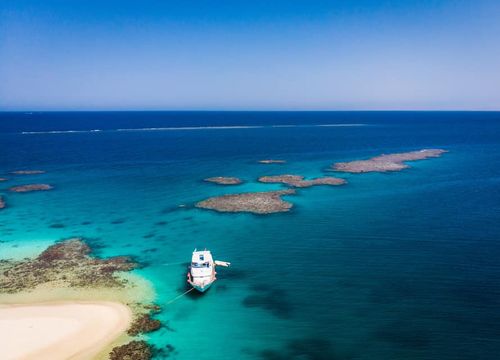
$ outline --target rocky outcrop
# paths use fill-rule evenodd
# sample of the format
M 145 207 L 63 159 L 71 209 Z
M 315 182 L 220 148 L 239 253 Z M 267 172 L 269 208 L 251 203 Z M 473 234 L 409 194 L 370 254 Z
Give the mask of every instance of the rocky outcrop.
M 405 162 L 420 160 L 439 157 L 447 151 L 440 149 L 424 149 L 422 150 L 402 153 L 386 154 L 371 158 L 367 160 L 359 160 L 348 162 L 343 162 L 337 163 L 332 166 L 335 171 L 338 171 L 354 173 L 379 172 L 400 171 L 409 167 Z
M 23 193 L 37 191 L 45 191 L 52 190 L 53 188 L 54 187 L 48 184 L 27 184 L 29 185 L 25 185 L 15 186 L 10 188 L 9 191 L 19 193 Z
M 217 177 L 212 177 L 204 179 L 204 181 L 209 182 L 210 182 L 222 185 L 237 185 L 242 183 L 242 180 L 236 177 L 224 177 L 221 176 Z
M 267 214 L 281 212 L 287 212 L 292 208 L 293 204 L 289 202 L 282 200 L 282 195 L 288 195 L 295 194 L 295 190 L 291 189 L 286 190 L 265 192 L 260 192 L 233 194 L 214 197 L 198 202 L 195 206 L 199 208 L 208 209 L 223 212 L 248 212 L 258 214 Z
M 301 188 L 309 187 L 317 185 L 333 185 L 333 186 L 345 184 L 347 182 L 343 179 L 334 177 L 325 177 L 317 178 L 309 180 L 304 180 L 304 176 L 296 175 L 290 175 L 267 176 L 260 177 L 258 180 L 264 183 L 282 183 L 291 186 Z

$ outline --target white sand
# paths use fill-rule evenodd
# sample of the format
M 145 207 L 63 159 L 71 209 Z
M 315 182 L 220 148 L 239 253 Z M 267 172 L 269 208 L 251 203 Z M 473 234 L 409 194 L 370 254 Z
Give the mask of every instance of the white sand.
M 51 303 L 27 305 L 0 305 L 0 337 L 1 341 L 0 354 L 0 359 L 4 360 L 23 359 L 51 360 L 66 359 L 90 359 L 125 332 L 129 326 L 132 318 L 131 310 L 121 303 L 111 302 L 60 302 L 58 303 Z

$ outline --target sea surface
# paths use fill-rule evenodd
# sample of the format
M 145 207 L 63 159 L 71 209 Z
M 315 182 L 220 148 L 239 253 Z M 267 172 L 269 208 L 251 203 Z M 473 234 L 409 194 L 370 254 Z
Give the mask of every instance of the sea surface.
M 0 192 L 9 206 L 0 212 L 0 258 L 32 256 L 59 239 L 78 236 L 86 238 L 99 256 L 132 255 L 145 266 L 136 272 L 153 282 L 164 311 L 158 316 L 167 326 L 147 338 L 165 351 L 156 358 L 209 360 L 214 359 L 312 360 L 321 359 L 499 359 L 500 350 L 500 113 L 490 112 L 77 112 L 0 113 L 0 177 L 18 169 L 46 169 L 46 174 L 17 177 L 0 184 Z M 261 216 L 249 214 L 225 214 L 193 208 L 195 202 L 218 194 L 279 189 L 285 186 L 255 182 L 260 175 L 299 174 L 309 177 L 334 175 L 346 178 L 348 185 L 335 187 L 321 186 L 303 189 L 285 198 L 295 204 L 291 212 Z M 412 163 L 411 168 L 397 173 L 340 174 L 329 171 L 331 163 L 425 148 L 442 148 L 450 151 L 441 157 Z M 193 248 L 210 249 L 216 259 L 232 262 L 231 269 L 218 269 L 218 281 L 203 295 L 192 292 L 171 303 L 172 299 L 186 291 L 186 270 Z M 10 185 L 37 182 L 54 184 L 54 191 L 23 194 L 7 193 Z M 231 187 L 202 182 L 210 176 L 238 176 L 246 183 Z M 267 158 L 287 160 L 286 164 L 261 165 L 256 161 Z

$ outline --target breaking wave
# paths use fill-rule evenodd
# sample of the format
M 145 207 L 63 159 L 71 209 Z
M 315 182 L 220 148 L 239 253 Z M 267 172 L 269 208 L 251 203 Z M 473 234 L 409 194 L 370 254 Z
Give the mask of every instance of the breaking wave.
M 20 133 L 24 135 L 43 134 L 64 134 L 87 133 L 112 132 L 130 132 L 153 131 L 183 131 L 206 130 L 218 130 L 241 129 L 277 128 L 313 127 L 351 127 L 364 126 L 367 124 L 277 124 L 275 125 L 252 125 L 204 126 L 169 127 L 136 128 L 124 128 L 104 130 L 103 129 L 81 130 L 63 130 L 41 131 L 24 131 Z

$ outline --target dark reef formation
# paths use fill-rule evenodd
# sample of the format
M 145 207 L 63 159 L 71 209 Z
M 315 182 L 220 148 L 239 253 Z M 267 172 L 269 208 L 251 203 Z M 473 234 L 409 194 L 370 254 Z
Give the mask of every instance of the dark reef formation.
M 142 340 L 134 340 L 124 345 L 118 346 L 112 349 L 111 353 L 109 355 L 109 360 L 148 360 L 152 358 L 153 354 L 153 349 L 146 341 Z
M 265 159 L 263 160 L 259 160 L 258 162 L 262 164 L 283 164 L 287 162 L 285 160 L 269 159 Z
M 45 171 L 39 170 L 18 170 L 16 171 L 12 171 L 11 174 L 18 175 L 30 175 L 41 174 L 45 173 Z
M 222 185 L 237 185 L 242 183 L 242 180 L 236 177 L 224 177 L 221 176 L 217 177 L 212 177 L 204 179 L 204 181 L 209 182 L 210 182 Z
M 49 247 L 36 258 L 19 261 L 11 261 L 4 265 L 0 274 L 0 287 L 4 293 L 12 293 L 33 289 L 40 285 L 51 283 L 63 287 L 107 287 L 121 287 L 125 286 L 125 280 L 118 277 L 116 272 L 129 271 L 138 266 L 127 257 L 116 257 L 101 259 L 89 256 L 91 251 L 88 245 L 80 238 L 72 238 L 58 243 Z
M 43 191 L 52 190 L 53 188 L 54 187 L 48 184 L 27 184 L 29 185 L 25 185 L 15 186 L 8 189 L 12 192 L 21 193 L 36 191 Z
M 309 187 L 317 185 L 331 185 L 335 186 L 338 185 L 342 185 L 346 183 L 344 179 L 333 177 L 322 177 L 309 180 L 305 180 L 303 176 L 297 175 L 293 175 L 285 174 L 287 175 L 268 176 L 264 176 L 257 179 L 261 182 L 266 183 L 282 183 L 291 186 L 300 188 Z
M 147 333 L 152 332 L 157 330 L 161 327 L 161 323 L 158 319 L 153 319 L 150 314 L 139 314 L 134 320 L 130 328 L 128 329 L 127 334 L 131 336 L 136 336 L 143 333 Z
M 267 214 L 279 212 L 287 212 L 293 207 L 292 203 L 282 200 L 281 196 L 295 194 L 295 190 L 291 189 L 286 190 L 265 192 L 260 192 L 233 194 L 213 197 L 199 202 L 195 205 L 198 208 L 214 210 L 221 212 L 248 212 L 258 214 Z
M 448 151 L 440 149 L 423 149 L 423 150 L 401 153 L 382 155 L 365 160 L 359 160 L 348 162 L 343 162 L 337 163 L 332 166 L 334 170 L 338 171 L 354 173 L 379 172 L 400 171 L 410 167 L 404 162 L 421 160 L 439 157 Z

